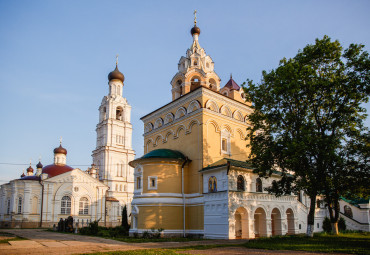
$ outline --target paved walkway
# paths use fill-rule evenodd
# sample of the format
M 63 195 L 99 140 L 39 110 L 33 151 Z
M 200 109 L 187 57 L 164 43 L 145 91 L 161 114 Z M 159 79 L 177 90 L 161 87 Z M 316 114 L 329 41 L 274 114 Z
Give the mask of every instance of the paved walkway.
M 125 250 L 145 249 L 152 248 L 170 248 L 191 246 L 198 245 L 221 244 L 235 244 L 244 243 L 246 240 L 211 240 L 184 242 L 167 242 L 145 243 L 128 243 L 96 237 L 69 234 L 65 234 L 54 232 L 45 231 L 41 229 L 2 229 L 1 231 L 7 232 L 27 239 L 29 240 L 9 241 L 9 243 L 0 244 L 0 254 L 13 254 L 17 255 L 30 254 L 79 254 L 86 253 Z M 193 254 L 210 254 L 214 255 L 235 254 L 249 254 L 253 255 L 270 254 L 278 255 L 279 254 L 307 254 L 312 255 L 312 253 L 294 251 L 294 252 L 271 251 L 263 250 L 248 249 L 241 247 L 227 247 L 205 250 L 184 251 L 180 253 Z

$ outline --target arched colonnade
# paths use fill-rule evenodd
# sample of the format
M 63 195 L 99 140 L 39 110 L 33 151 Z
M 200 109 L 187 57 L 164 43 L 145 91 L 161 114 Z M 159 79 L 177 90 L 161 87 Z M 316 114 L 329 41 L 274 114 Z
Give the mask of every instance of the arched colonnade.
M 289 208 L 282 212 L 279 208 L 275 207 L 268 213 L 263 207 L 259 207 L 251 213 L 243 207 L 236 208 L 234 215 L 234 229 L 230 229 L 230 238 L 243 238 L 252 238 L 273 236 L 280 235 L 291 235 L 296 234 L 295 223 L 297 220 L 295 217 L 293 210 Z

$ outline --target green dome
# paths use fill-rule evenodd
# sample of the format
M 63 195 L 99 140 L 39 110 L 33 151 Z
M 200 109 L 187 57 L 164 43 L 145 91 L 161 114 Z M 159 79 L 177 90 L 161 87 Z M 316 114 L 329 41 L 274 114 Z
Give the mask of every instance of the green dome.
M 141 159 L 154 158 L 166 158 L 177 159 L 181 159 L 185 160 L 187 158 L 180 152 L 175 150 L 165 149 L 158 149 L 150 152 L 141 157 Z

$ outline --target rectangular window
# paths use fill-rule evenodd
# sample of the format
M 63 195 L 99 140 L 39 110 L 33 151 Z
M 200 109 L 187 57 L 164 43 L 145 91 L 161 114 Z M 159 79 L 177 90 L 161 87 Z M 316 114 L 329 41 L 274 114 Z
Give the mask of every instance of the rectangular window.
M 137 189 L 141 189 L 141 177 L 137 177 Z
M 222 149 L 223 151 L 227 151 L 227 140 L 228 139 L 224 138 L 222 140 Z
M 10 199 L 8 199 L 7 204 L 7 214 L 10 214 Z
M 18 202 L 18 214 L 21 214 L 22 212 L 22 199 L 23 198 L 19 197 Z
M 156 190 L 157 188 L 157 176 L 149 176 L 148 179 L 148 190 Z

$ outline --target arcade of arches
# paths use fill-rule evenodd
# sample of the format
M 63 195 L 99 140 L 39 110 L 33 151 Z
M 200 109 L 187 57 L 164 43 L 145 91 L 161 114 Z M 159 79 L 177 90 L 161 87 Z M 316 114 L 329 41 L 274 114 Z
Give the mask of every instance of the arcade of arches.
M 293 211 L 290 207 L 283 213 L 276 207 L 271 210 L 271 213 L 267 213 L 263 207 L 259 207 L 255 210 L 253 214 L 249 213 L 244 207 L 240 207 L 234 212 L 235 230 L 235 238 L 246 238 L 263 237 L 280 235 L 284 235 L 286 234 L 291 235 L 295 234 L 294 224 L 295 220 Z

